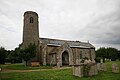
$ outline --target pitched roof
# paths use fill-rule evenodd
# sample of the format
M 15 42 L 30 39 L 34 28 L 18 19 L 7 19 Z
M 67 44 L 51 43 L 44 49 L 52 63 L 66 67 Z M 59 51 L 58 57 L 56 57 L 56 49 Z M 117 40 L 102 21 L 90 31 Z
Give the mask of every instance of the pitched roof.
M 60 46 L 64 44 L 66 41 L 68 43 L 70 47 L 74 47 L 87 48 L 95 48 L 92 44 L 78 41 L 74 41 L 64 40 L 55 39 L 45 38 L 40 38 L 40 40 L 41 42 L 51 46 Z

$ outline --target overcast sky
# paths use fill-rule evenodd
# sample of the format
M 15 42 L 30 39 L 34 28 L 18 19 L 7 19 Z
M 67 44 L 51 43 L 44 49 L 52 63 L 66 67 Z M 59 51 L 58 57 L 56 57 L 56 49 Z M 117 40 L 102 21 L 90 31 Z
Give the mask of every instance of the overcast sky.
M 18 46 L 22 42 L 23 26 L 23 15 L 25 11 L 34 11 L 38 13 L 39 17 L 39 31 L 40 37 L 51 38 L 64 39 L 68 40 L 81 41 L 87 42 L 89 40 L 96 48 L 103 47 L 113 47 L 119 49 L 120 49 L 120 0 L 0 0 L 0 46 L 2 46 L 6 48 L 7 49 L 13 49 Z

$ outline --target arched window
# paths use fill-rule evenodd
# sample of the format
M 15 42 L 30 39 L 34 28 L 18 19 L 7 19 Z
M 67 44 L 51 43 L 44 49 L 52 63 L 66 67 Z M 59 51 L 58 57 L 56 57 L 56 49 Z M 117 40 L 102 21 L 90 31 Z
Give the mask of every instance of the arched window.
M 33 23 L 33 17 L 30 17 L 30 23 Z

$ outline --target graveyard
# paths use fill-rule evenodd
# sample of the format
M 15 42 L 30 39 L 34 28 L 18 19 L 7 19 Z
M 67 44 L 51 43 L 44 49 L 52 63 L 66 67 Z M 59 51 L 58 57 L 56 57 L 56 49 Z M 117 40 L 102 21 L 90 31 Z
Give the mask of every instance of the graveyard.
M 106 68 L 102 68 L 101 66 L 101 70 L 99 70 L 97 75 L 88 77 L 82 77 L 74 76 L 73 73 L 72 67 L 61 67 L 59 70 L 53 67 L 49 66 L 32 67 L 25 67 L 21 65 L 18 65 L 16 66 L 12 64 L 6 65 L 8 66 L 2 65 L 2 70 L 3 70 L 0 74 L 1 79 L 4 80 L 119 80 L 120 76 L 120 73 L 118 69 L 114 69 L 116 68 L 118 68 L 116 67 L 120 68 L 120 61 L 109 61 L 104 63 L 105 67 Z M 115 66 L 117 65 L 117 67 Z M 116 70 L 118 71 L 115 71 Z

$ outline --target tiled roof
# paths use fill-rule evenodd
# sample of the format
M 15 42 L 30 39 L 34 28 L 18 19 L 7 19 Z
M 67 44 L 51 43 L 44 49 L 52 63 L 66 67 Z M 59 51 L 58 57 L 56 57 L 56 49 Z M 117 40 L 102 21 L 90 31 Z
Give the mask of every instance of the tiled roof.
M 86 42 L 85 44 L 85 42 L 75 41 L 62 40 L 56 39 L 44 38 L 40 38 L 40 40 L 42 43 L 46 43 L 47 45 L 56 46 L 60 46 L 64 44 L 66 41 L 68 43 L 70 47 L 74 47 L 87 48 L 96 48 L 91 44 Z

